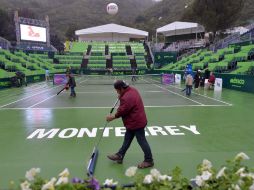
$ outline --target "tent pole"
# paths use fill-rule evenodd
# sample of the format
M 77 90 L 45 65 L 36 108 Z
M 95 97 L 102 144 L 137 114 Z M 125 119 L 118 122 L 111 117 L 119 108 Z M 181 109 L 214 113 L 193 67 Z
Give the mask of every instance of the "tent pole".
M 197 27 L 196 29 L 196 42 L 197 40 Z
M 157 44 L 157 31 L 156 33 L 156 46 Z

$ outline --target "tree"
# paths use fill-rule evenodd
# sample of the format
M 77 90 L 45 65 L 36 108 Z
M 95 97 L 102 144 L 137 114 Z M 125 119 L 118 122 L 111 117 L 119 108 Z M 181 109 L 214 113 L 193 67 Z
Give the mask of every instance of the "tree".
M 16 41 L 16 35 L 14 19 L 14 11 L 7 12 L 6 10 L 0 9 L 0 36 L 10 41 Z M 19 16 L 25 17 L 28 18 L 35 18 L 37 17 L 35 13 L 31 10 L 26 8 L 19 10 Z
M 34 19 L 38 19 L 39 17 L 34 11 L 28 8 L 23 8 L 19 10 L 18 13 L 20 17 L 29 18 Z
M 73 24 L 71 24 L 68 28 L 65 34 L 66 39 L 72 41 L 74 41 L 76 38 L 75 32 L 78 28 L 77 25 Z
M 137 23 L 141 23 L 146 21 L 146 18 L 142 15 L 138 15 L 140 16 L 136 17 L 135 22 Z
M 59 52 L 63 52 L 64 50 L 64 45 L 61 41 L 59 37 L 55 34 L 51 34 L 53 35 L 50 35 L 51 46 L 52 44 Z
M 244 6 L 245 0 L 194 0 L 191 6 L 188 8 L 183 17 L 184 20 L 197 22 L 205 26 L 206 31 L 210 31 L 214 33 L 217 31 L 225 30 L 226 29 L 232 27 L 237 20 Z
M 6 11 L 2 9 L 0 9 L 0 36 L 4 38 L 5 38 L 10 41 L 14 41 L 15 39 L 15 28 L 13 18 L 11 14 L 10 14 Z

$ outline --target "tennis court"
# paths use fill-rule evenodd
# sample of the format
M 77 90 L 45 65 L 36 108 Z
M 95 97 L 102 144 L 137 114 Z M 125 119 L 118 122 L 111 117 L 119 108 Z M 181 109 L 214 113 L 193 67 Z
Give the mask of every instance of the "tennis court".
M 105 119 L 117 97 L 112 85 L 115 79 L 122 78 L 109 76 L 93 77 L 82 77 L 76 77 L 77 85 L 77 98 L 69 98 L 69 91 L 64 92 L 57 96 L 56 93 L 63 87 L 44 82 L 33 84 L 23 88 L 14 88 L 0 91 L 0 116 L 1 120 L 0 135 L 1 156 L 0 161 L 0 188 L 7 188 L 10 180 L 18 181 L 25 173 L 29 169 L 33 167 L 40 167 L 42 177 L 49 178 L 55 176 L 65 168 L 69 169 L 72 177 L 86 177 L 86 168 L 94 146 L 101 134 Z M 133 83 L 127 78 L 123 78 L 139 90 L 144 102 L 148 119 L 147 137 L 153 152 L 156 168 L 163 172 L 167 172 L 177 166 L 181 167 L 185 176 L 190 178 L 194 177 L 197 165 L 205 158 L 210 160 L 215 166 L 219 166 L 240 152 L 244 152 L 252 158 L 246 165 L 253 165 L 254 152 L 253 148 L 254 140 L 253 116 L 254 104 L 254 95 L 225 89 L 218 93 L 201 89 L 194 91 L 190 97 L 186 97 L 182 90 L 185 86 L 169 85 L 162 85 L 158 77 L 149 77 L 141 76 Z M 107 178 L 113 178 L 120 183 L 128 183 L 130 179 L 124 176 L 125 170 L 131 166 L 135 166 L 143 160 L 143 154 L 137 142 L 133 142 L 122 165 L 116 164 L 107 159 L 106 155 L 116 152 L 120 147 L 123 140 L 123 125 L 120 119 L 110 123 L 104 133 L 103 138 L 99 146 L 99 155 L 94 176 L 102 182 Z M 147 173 L 149 168 L 141 171 Z

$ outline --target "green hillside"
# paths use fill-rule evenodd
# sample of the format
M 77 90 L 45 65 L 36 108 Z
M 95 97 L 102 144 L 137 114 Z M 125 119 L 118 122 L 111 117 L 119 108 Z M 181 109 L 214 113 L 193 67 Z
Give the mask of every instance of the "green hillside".
M 103 24 L 114 23 L 120 24 L 148 31 L 153 34 L 157 28 L 174 21 L 181 21 L 185 12 L 191 7 L 185 8 L 188 0 L 164 0 L 156 3 L 152 0 L 76 0 L 72 1 L 66 0 L 24 0 L 0 0 L 1 8 L 13 13 L 14 10 L 21 9 L 28 9 L 35 13 L 40 18 L 44 18 L 45 14 L 50 16 L 51 33 L 58 34 L 63 39 L 69 26 L 74 25 L 79 29 Z M 254 21 L 254 5 L 251 0 L 245 0 L 245 5 L 238 20 L 235 23 L 235 25 L 241 25 L 251 23 Z M 106 13 L 106 5 L 110 2 L 114 2 L 118 4 L 119 8 L 119 13 L 115 16 L 111 16 Z
M 186 11 L 190 8 L 190 6 L 186 7 L 186 6 L 190 0 L 164 0 L 160 2 L 151 7 L 138 16 L 136 19 L 137 26 L 142 27 L 149 31 L 154 32 L 156 28 L 160 27 L 175 21 L 179 21 L 183 20 L 183 16 Z M 254 7 L 253 0 L 245 0 L 245 5 L 239 17 L 239 18 L 235 23 L 235 25 L 245 25 L 254 22 Z
M 116 0 L 112 1 L 108 0 L 76 0 L 72 1 L 66 0 L 42 0 L 0 0 L 1 7 L 11 12 L 18 9 L 28 9 L 35 13 L 39 17 L 43 19 L 45 15 L 49 15 L 51 27 L 51 31 L 63 37 L 69 25 L 75 25 L 81 28 L 96 26 L 96 25 L 112 23 L 124 24 L 128 26 L 133 26 L 133 22 L 137 16 L 145 10 L 150 7 L 154 4 L 151 0 Z M 106 5 L 111 2 L 114 2 L 118 4 L 119 8 L 119 13 L 115 16 L 111 16 L 107 14 L 106 9 Z

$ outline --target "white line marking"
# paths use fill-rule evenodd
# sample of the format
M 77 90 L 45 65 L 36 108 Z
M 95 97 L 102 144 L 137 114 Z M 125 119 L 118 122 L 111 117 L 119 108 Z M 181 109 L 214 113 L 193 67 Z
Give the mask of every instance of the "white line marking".
M 43 93 L 51 90 L 55 88 L 59 88 L 61 86 L 55 86 L 57 87 L 53 87 L 49 89 L 43 91 L 32 95 L 24 98 L 20 99 L 17 100 L 4 105 L 0 106 L 0 108 L 3 108 L 4 107 L 12 104 L 18 102 L 32 97 Z
M 198 95 L 199 95 L 203 97 L 205 97 L 209 99 L 211 99 L 215 101 L 216 101 L 229 105 L 227 106 L 232 106 L 234 105 L 220 100 L 218 100 L 214 98 L 213 98 L 203 95 L 193 92 L 191 93 Z M 170 86 L 178 89 L 183 90 L 182 88 L 171 85 L 168 86 Z M 159 82 L 154 80 L 152 80 L 154 79 L 149 79 L 156 82 Z
M 64 85 L 58 85 L 60 86 L 51 87 L 51 88 L 38 93 L 32 95 L 24 98 L 20 99 L 17 100 L 4 105 L 1 105 L 0 108 L 3 108 L 4 107 L 12 104 L 18 102 L 32 97 L 43 93 L 49 91 L 53 89 L 58 88 Z M 77 82 L 79 80 L 78 78 Z
M 81 84 L 87 81 L 89 79 L 85 79 L 87 80 L 84 80 L 78 83 Z
M 52 109 L 50 110 L 59 109 L 108 109 L 113 107 L 107 106 L 103 107 L 60 107 L 44 108 L 3 108 L 0 110 L 29 110 L 27 109 L 32 110 L 37 110 Z M 145 108 L 173 108 L 190 107 L 228 107 L 228 105 L 200 105 L 194 104 L 196 105 L 178 105 L 162 106 L 145 106 Z
M 165 91 L 140 91 L 141 93 L 143 92 L 156 93 L 160 93 Z
M 35 106 L 40 104 L 58 95 L 53 95 L 49 97 L 33 105 L 27 108 L 31 108 L 35 107 Z
M 205 97 L 209 99 L 213 99 L 212 100 L 220 102 L 226 104 L 230 106 L 234 105 L 233 104 L 228 103 L 224 101 L 219 100 L 208 96 L 193 92 L 192 93 L 200 96 Z M 169 86 L 171 86 L 178 89 L 183 90 L 182 88 L 171 85 Z
M 75 92 L 78 94 L 105 94 L 109 93 L 112 94 L 110 93 L 116 94 L 112 91 L 96 91 L 98 92 L 94 91 L 89 91 L 85 92 Z M 161 93 L 166 91 L 139 91 L 142 93 L 143 92 L 144 93 L 148 92 L 149 93 Z M 66 91 L 65 93 L 67 93 Z
M 165 90 L 179 96 L 185 99 L 187 99 L 200 105 L 205 105 L 197 101 L 191 99 L 180 94 L 174 92 L 170 90 L 168 90 L 168 89 L 156 84 L 153 84 L 153 85 Z M 148 82 L 150 81 L 144 80 Z
M 20 90 L 17 92 L 13 93 L 13 89 L 6 89 L 8 90 L 2 92 L 7 93 L 2 95 L 4 96 L 0 96 L 4 98 L 7 97 L 5 96 L 10 97 L 10 95 L 7 95 L 11 93 L 7 91 L 11 91 L 12 92 L 11 95 L 12 97 L 20 95 L 25 95 L 30 93 L 27 91 L 35 91 L 39 89 L 43 89 L 45 87 L 43 86 L 47 86 L 44 84 L 40 84 L 40 86 L 37 85 L 35 88 L 31 87 L 31 86 L 18 89 L 14 89 L 16 90 Z

